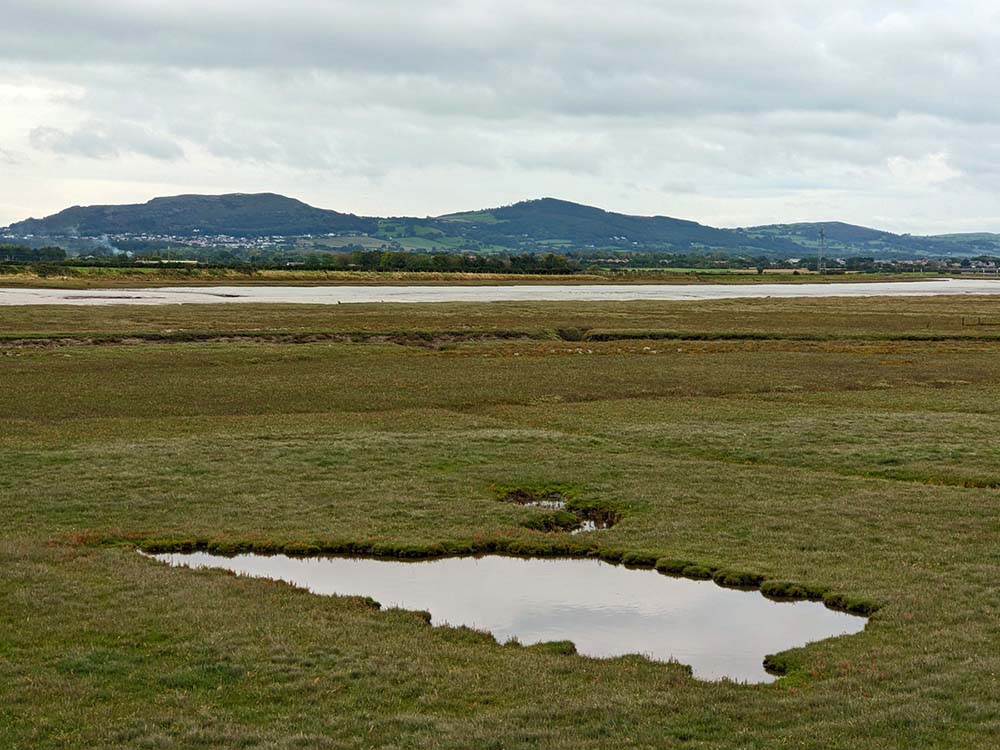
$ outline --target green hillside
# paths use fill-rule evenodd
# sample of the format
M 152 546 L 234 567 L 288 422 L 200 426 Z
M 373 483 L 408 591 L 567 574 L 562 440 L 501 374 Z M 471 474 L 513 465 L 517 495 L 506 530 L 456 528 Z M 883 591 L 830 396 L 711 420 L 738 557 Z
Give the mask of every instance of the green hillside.
M 191 195 L 157 198 L 139 205 L 72 207 L 43 219 L 30 219 L 10 225 L 4 233 L 8 239 L 31 239 L 79 251 L 87 238 L 153 236 L 177 239 L 224 235 L 245 238 L 276 236 L 308 238 L 306 245 L 321 251 L 329 249 L 326 235 L 335 235 L 339 247 L 358 249 L 373 247 L 416 252 L 511 253 L 568 253 L 596 257 L 608 255 L 718 253 L 730 256 L 804 257 L 816 254 L 824 231 L 828 256 L 894 258 L 985 255 L 1000 253 L 1000 235 L 981 233 L 923 236 L 900 234 L 839 222 L 778 224 L 736 229 L 722 229 L 668 216 L 635 216 L 551 198 L 523 201 L 512 205 L 430 218 L 399 217 L 389 218 L 363 217 L 317 208 L 291 198 L 268 194 Z
M 375 230 L 375 220 L 312 207 L 300 201 L 275 194 L 190 195 L 156 198 L 144 204 L 88 206 L 76 206 L 42 219 L 30 219 L 11 225 L 9 232 L 58 236 L 96 236 L 108 234 L 140 234 L 187 235 L 197 233 L 215 235 L 252 236 L 263 235 L 296 235 L 350 231 L 370 232 Z

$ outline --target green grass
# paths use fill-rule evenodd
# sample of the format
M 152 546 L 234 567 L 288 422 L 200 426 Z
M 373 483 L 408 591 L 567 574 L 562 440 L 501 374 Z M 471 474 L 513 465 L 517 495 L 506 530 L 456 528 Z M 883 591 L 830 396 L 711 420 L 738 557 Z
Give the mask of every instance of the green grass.
M 443 251 L 452 251 L 458 248 L 465 246 L 465 241 L 461 238 L 450 238 L 431 234 L 427 236 L 421 236 L 401 238 L 399 242 L 405 250 Z
M 393 305 L 359 304 L 328 306 L 294 305 L 216 305 L 209 311 L 194 305 L 76 307 L 46 306 L 4 307 L 0 316 L 0 337 L 5 339 L 34 336 L 120 336 L 188 334 L 254 334 L 258 335 L 435 332 L 524 332 L 549 339 L 563 331 L 568 339 L 629 337 L 683 335 L 704 339 L 738 337 L 778 340 L 787 338 L 865 340 L 917 337 L 967 338 L 1000 336 L 1000 327 L 976 323 L 1000 321 L 1000 308 L 995 297 L 898 297 L 873 300 L 845 298 L 739 299 L 710 301 L 497 303 L 493 304 L 454 303 Z
M 335 237 L 315 237 L 296 241 L 299 248 L 308 250 L 317 248 L 340 249 L 346 246 L 360 246 L 366 249 L 380 249 L 387 248 L 391 245 L 387 241 L 363 235 L 348 235 Z
M 491 211 L 475 211 L 446 215 L 439 218 L 449 221 L 490 225 L 502 223 Z
M 0 286 L 15 288 L 36 288 L 95 289 L 170 286 L 241 285 L 287 285 L 291 286 L 397 284 L 416 285 L 424 284 L 481 285 L 515 284 L 586 283 L 610 281 L 607 277 L 592 274 L 554 275 L 470 273 L 452 272 L 408 272 L 348 271 L 309 269 L 257 269 L 248 271 L 236 268 L 188 267 L 183 268 L 62 266 L 40 275 L 29 266 L 2 265 L 0 269 Z
M 377 271 L 347 271 L 298 268 L 244 270 L 236 268 L 190 267 L 108 267 L 61 265 L 47 269 L 42 276 L 32 266 L 0 265 L 0 287 L 87 289 L 176 286 L 237 285 L 284 285 L 295 286 L 379 284 L 398 285 L 444 284 L 465 286 L 568 283 L 575 284 L 698 283 L 718 283 L 719 270 L 707 269 L 678 274 L 668 269 L 644 269 L 603 271 L 557 275 L 416 271 L 381 272 Z M 923 273 L 831 275 L 825 277 L 784 274 L 759 274 L 751 270 L 728 274 L 726 283 L 842 283 L 926 280 L 937 276 Z M 399 239 L 400 243 L 414 250 L 448 249 L 455 250 L 462 244 L 457 241 L 416 237 Z M 505 253 L 504 247 L 481 247 L 483 253 Z M 325 238 L 334 243 L 351 238 Z M 369 244 L 383 241 L 372 237 Z
M 993 748 L 1000 728 L 1000 492 L 1000 353 L 994 340 L 963 340 L 962 316 L 1000 317 L 1000 300 L 928 298 L 901 300 L 765 300 L 716 303 L 103 308 L 3 308 L 0 337 L 102 335 L 113 341 L 166 329 L 219 333 L 257 331 L 251 341 L 145 341 L 97 346 L 0 346 L 0 748 L 369 748 L 773 748 Z M 134 553 L 136 542 L 168 548 L 335 550 L 404 556 L 489 549 L 586 554 L 739 587 L 760 585 L 767 596 L 823 599 L 840 608 L 878 608 L 864 633 L 774 654 L 769 664 L 788 675 L 772 686 L 694 682 L 682 666 L 649 663 L 635 656 L 599 662 L 574 655 L 568 643 L 521 649 L 468 629 L 430 628 L 423 613 L 378 610 L 366 599 L 317 597 L 282 584 L 206 571 L 171 570 Z M 446 342 L 431 346 L 323 341 L 290 345 L 266 337 L 289 332 L 451 332 L 669 329 L 714 336 L 767 332 L 769 339 L 566 341 L 555 338 Z M 621 516 L 616 526 L 586 539 L 524 527 L 534 510 L 499 500 L 505 488 L 558 488 L 576 508 L 612 506 Z M 906 340 L 916 330 L 944 340 Z

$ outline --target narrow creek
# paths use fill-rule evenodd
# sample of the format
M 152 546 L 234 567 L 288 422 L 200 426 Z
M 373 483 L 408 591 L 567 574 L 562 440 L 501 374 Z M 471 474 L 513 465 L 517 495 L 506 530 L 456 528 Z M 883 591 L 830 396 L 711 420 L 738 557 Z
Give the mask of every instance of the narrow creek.
M 754 591 L 727 589 L 710 582 L 669 577 L 650 570 L 637 570 L 590 559 L 529 559 L 501 556 L 465 557 L 412 562 L 337 557 L 299 558 L 245 554 L 231 557 L 201 553 L 151 554 L 156 559 L 174 566 L 227 569 L 241 575 L 281 580 L 321 595 L 369 596 L 386 607 L 430 611 L 433 625 L 467 626 L 488 631 L 500 642 L 515 638 L 525 645 L 551 641 L 571 640 L 581 655 L 603 658 L 639 653 L 657 661 L 674 660 L 692 666 L 694 677 L 705 680 L 729 679 L 749 683 L 764 683 L 777 679 L 765 671 L 762 660 L 767 655 L 823 639 L 863 631 L 866 618 L 832 610 L 817 602 L 775 602 Z

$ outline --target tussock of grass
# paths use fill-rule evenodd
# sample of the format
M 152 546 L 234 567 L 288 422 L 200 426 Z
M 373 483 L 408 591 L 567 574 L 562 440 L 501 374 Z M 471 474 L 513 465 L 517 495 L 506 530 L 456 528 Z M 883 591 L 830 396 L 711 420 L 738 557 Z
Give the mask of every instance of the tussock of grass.
M 577 654 L 577 650 L 575 644 L 571 641 L 566 640 L 562 641 L 553 641 L 534 644 L 526 647 L 528 650 L 539 653 L 561 656 L 572 656 Z
M 767 580 L 760 583 L 760 591 L 768 597 L 780 600 L 785 599 L 798 599 L 821 600 L 826 592 L 825 588 L 811 584 L 803 584 L 784 581 Z
M 765 656 L 764 667 L 769 673 L 780 676 L 787 675 L 793 667 L 794 662 L 785 654 L 772 654 Z
M 557 335 L 561 340 L 569 342 L 580 342 L 589 339 L 589 332 L 582 330 L 579 328 L 559 328 L 556 332 Z
M 471 628 L 467 626 L 442 626 L 434 629 L 437 635 L 450 642 L 459 644 L 476 646 L 489 645 L 497 645 L 497 639 L 488 631 Z
M 581 519 L 575 514 L 566 510 L 553 510 L 551 511 L 535 511 L 522 521 L 521 525 L 525 528 L 547 533 L 572 531 L 581 525 Z
M 823 601 L 825 605 L 831 608 L 845 611 L 857 615 L 868 616 L 876 612 L 880 608 L 877 604 L 863 598 L 855 597 L 831 592 L 823 595 Z
M 628 552 L 621 556 L 621 563 L 626 566 L 640 568 L 651 568 L 655 567 L 658 558 L 656 553 L 644 552 Z
M 762 575 L 736 570 L 725 569 L 715 571 L 712 576 L 713 580 L 721 586 L 739 588 L 758 588 L 764 579 Z
M 682 575 L 683 571 L 690 567 L 694 567 L 696 563 L 686 560 L 663 557 L 658 559 L 655 564 L 655 569 L 661 573 L 671 575 Z
M 712 578 L 715 569 L 705 566 L 696 564 L 685 567 L 681 572 L 682 576 L 698 580 L 707 580 Z

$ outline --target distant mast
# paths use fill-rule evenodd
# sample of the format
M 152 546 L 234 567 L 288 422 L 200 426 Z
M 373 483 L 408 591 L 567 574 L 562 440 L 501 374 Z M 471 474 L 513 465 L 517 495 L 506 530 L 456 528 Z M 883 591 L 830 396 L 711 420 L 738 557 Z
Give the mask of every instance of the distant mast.
M 826 237 L 825 232 L 825 228 L 821 226 L 819 232 L 820 245 L 819 248 L 819 255 L 817 269 L 821 276 L 824 272 L 824 266 L 825 244 Z

